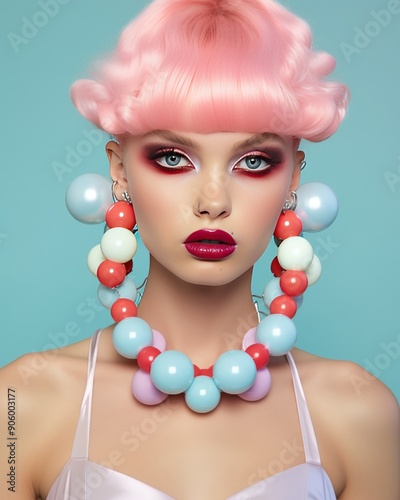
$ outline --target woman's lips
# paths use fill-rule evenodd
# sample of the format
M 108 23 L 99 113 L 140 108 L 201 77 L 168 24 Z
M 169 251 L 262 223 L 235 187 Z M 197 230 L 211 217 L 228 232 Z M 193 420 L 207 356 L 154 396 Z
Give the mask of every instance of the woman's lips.
M 188 252 L 197 258 L 207 260 L 220 260 L 226 258 L 234 252 L 236 248 L 236 242 L 230 234 L 224 231 L 220 230 L 203 229 L 194 232 L 185 240 L 184 244 Z

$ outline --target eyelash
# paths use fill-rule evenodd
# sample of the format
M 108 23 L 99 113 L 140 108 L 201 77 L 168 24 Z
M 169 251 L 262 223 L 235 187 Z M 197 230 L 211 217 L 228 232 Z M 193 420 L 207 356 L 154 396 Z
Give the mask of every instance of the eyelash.
M 274 167 L 282 162 L 281 155 L 277 152 L 273 151 L 268 153 L 259 151 L 254 151 L 244 155 L 238 160 L 236 161 L 232 171 L 238 171 L 246 175 L 257 176 L 266 175 Z M 166 148 L 158 149 L 154 152 L 149 152 L 148 157 L 159 168 L 170 173 L 177 173 L 186 172 L 192 170 L 194 166 L 193 162 L 188 157 L 186 153 L 176 148 L 170 147 L 172 148 Z M 249 167 L 248 168 L 238 167 L 240 163 L 250 158 L 253 159 L 259 159 L 265 162 L 266 166 L 262 168 L 253 169 Z M 180 157 L 178 164 L 183 160 L 186 160 L 187 164 L 180 166 L 177 164 L 176 166 L 172 165 L 168 166 L 159 161 L 169 155 L 172 156 Z
M 159 149 L 155 152 L 149 154 L 149 159 L 154 162 L 155 162 L 157 167 L 161 168 L 163 170 L 173 173 L 185 172 L 193 168 L 193 162 L 189 159 L 185 153 L 175 148 L 162 148 L 164 149 Z M 168 156 L 174 155 L 182 159 L 186 159 L 188 164 L 183 166 L 171 166 L 163 165 L 159 160 Z
M 232 170 L 237 170 L 247 175 L 251 175 L 256 176 L 265 175 L 275 166 L 282 162 L 281 156 L 277 153 L 268 154 L 264 152 L 256 151 L 248 153 L 239 159 L 236 163 L 237 166 L 242 162 L 248 159 L 260 159 L 266 163 L 265 167 L 258 169 L 253 169 L 249 167 L 245 168 L 236 167 Z

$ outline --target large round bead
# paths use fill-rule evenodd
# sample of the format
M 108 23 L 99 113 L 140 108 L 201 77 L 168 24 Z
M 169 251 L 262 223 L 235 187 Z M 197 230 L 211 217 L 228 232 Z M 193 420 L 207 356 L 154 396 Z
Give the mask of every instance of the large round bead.
M 124 319 L 130 317 L 137 317 L 137 308 L 136 303 L 128 299 L 120 298 L 114 302 L 111 308 L 110 312 L 112 317 L 115 322 L 119 322 Z
M 83 174 L 75 179 L 68 188 L 65 199 L 67 207 L 72 216 L 80 222 L 89 223 L 99 223 L 104 222 L 106 212 L 113 202 L 111 190 L 111 182 L 104 177 L 98 174 Z
M 137 297 L 137 290 L 135 285 L 130 278 L 126 277 L 122 284 L 115 288 L 109 288 L 104 286 L 100 284 L 98 288 L 97 295 L 100 303 L 106 308 L 110 309 L 114 303 L 117 299 L 122 298 L 129 299 L 135 302 Z
M 121 285 L 126 277 L 126 270 L 123 264 L 108 260 L 104 260 L 98 267 L 97 272 L 97 277 L 101 284 L 106 287 L 111 288 Z
M 140 369 L 135 373 L 135 374 L 132 380 L 132 384 L 131 386 L 134 397 L 140 402 L 147 405 L 155 405 L 160 403 L 164 401 L 168 396 L 168 395 L 158 390 L 154 385 L 149 374 Z
M 271 314 L 262 320 L 257 327 L 256 332 L 256 337 L 257 341 L 265 345 L 273 356 L 278 356 L 283 355 L 290 351 L 294 347 L 297 337 L 296 328 L 294 322 L 287 316 L 280 314 Z
M 135 227 L 136 221 L 134 211 L 132 206 L 130 203 L 123 201 L 118 201 L 111 206 L 108 210 L 105 217 L 106 223 L 109 228 L 122 227 L 131 230 Z
M 185 393 L 185 399 L 188 406 L 194 411 L 200 413 L 206 413 L 212 411 L 218 404 L 220 400 L 221 394 L 213 379 L 207 376 L 201 375 L 196 377 Z
M 127 358 L 132 359 L 136 359 L 140 350 L 147 346 L 152 345 L 153 339 L 153 332 L 147 322 L 140 318 L 136 317 L 128 317 L 119 322 L 114 328 L 113 335 L 113 340 L 114 346 L 118 353 Z
M 137 250 L 137 242 L 134 234 L 126 228 L 115 227 L 105 232 L 101 240 L 101 249 L 106 259 L 116 262 L 125 263 L 133 258 Z
M 95 246 L 89 251 L 89 253 L 87 259 L 87 264 L 89 269 L 92 274 L 96 276 L 97 275 L 97 271 L 100 264 L 105 261 L 105 257 L 101 250 L 101 245 L 99 244 Z
M 338 201 L 334 192 L 329 186 L 319 182 L 310 182 L 300 186 L 297 191 L 297 206 L 295 211 L 302 222 L 304 231 L 313 232 L 321 231 L 329 227 L 336 218 L 338 211 Z
M 309 267 L 304 271 L 308 279 L 308 286 L 311 286 L 316 283 L 319 279 L 321 275 L 322 271 L 322 267 L 320 259 L 315 254 L 314 257 Z
M 269 308 L 271 303 L 276 297 L 280 296 L 284 293 L 283 292 L 280 286 L 280 278 L 275 277 L 270 280 L 266 285 L 263 292 L 263 301 L 267 308 Z
M 288 270 L 281 276 L 280 281 L 280 286 L 283 292 L 290 297 L 302 295 L 308 287 L 308 279 L 304 271 L 296 271 Z
M 294 237 L 290 237 L 282 242 L 278 249 L 277 257 L 280 264 L 285 270 L 300 270 L 302 271 L 309 267 L 313 259 L 314 253 L 311 244 L 305 239 L 299 236 Z
M 275 228 L 274 235 L 277 239 L 283 240 L 289 237 L 296 236 L 300 235 L 302 231 L 302 223 L 300 219 L 295 212 L 291 210 L 288 210 L 281 213 L 279 217 Z
M 178 394 L 186 391 L 193 381 L 194 377 L 194 368 L 192 362 L 185 354 L 178 351 L 171 350 L 167 350 L 156 357 L 152 363 L 150 372 L 153 383 L 159 390 L 168 394 Z
M 266 368 L 261 369 L 257 371 L 256 377 L 254 382 L 250 389 L 238 395 L 241 398 L 247 401 L 256 401 L 261 399 L 269 393 L 271 385 L 271 376 L 270 371 Z
M 254 381 L 257 369 L 253 359 L 246 353 L 240 350 L 232 350 L 226 352 L 219 357 L 214 365 L 213 376 L 216 385 L 223 391 L 230 394 L 238 394 L 243 392 L 250 388 Z

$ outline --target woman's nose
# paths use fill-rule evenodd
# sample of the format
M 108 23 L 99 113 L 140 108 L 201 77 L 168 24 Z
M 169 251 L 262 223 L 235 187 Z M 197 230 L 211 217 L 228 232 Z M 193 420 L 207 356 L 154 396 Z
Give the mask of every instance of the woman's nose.
M 232 202 L 229 190 L 229 185 L 230 181 L 227 173 L 215 172 L 200 175 L 200 181 L 196 187 L 196 195 L 193 202 L 193 210 L 196 216 L 201 217 L 209 217 L 210 219 L 223 218 L 228 216 L 231 212 L 232 206 Z

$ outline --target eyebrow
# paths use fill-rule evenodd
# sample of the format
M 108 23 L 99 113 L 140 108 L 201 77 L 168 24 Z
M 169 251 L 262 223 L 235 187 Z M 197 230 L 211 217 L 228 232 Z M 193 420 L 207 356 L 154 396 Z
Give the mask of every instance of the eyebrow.
M 251 147 L 255 145 L 260 144 L 267 141 L 273 140 L 278 141 L 283 145 L 284 143 L 283 139 L 278 135 L 273 133 L 267 132 L 256 134 L 243 141 L 239 142 L 234 145 L 233 149 L 238 150 Z M 154 130 L 145 135 L 145 137 L 150 137 L 154 135 L 162 138 L 171 142 L 184 146 L 195 149 L 199 146 L 195 142 L 187 138 L 168 130 Z
M 155 130 L 145 135 L 145 137 L 150 137 L 154 135 L 169 141 L 172 142 L 176 143 L 180 145 L 185 146 L 192 148 L 196 148 L 196 143 L 189 139 L 167 130 Z

